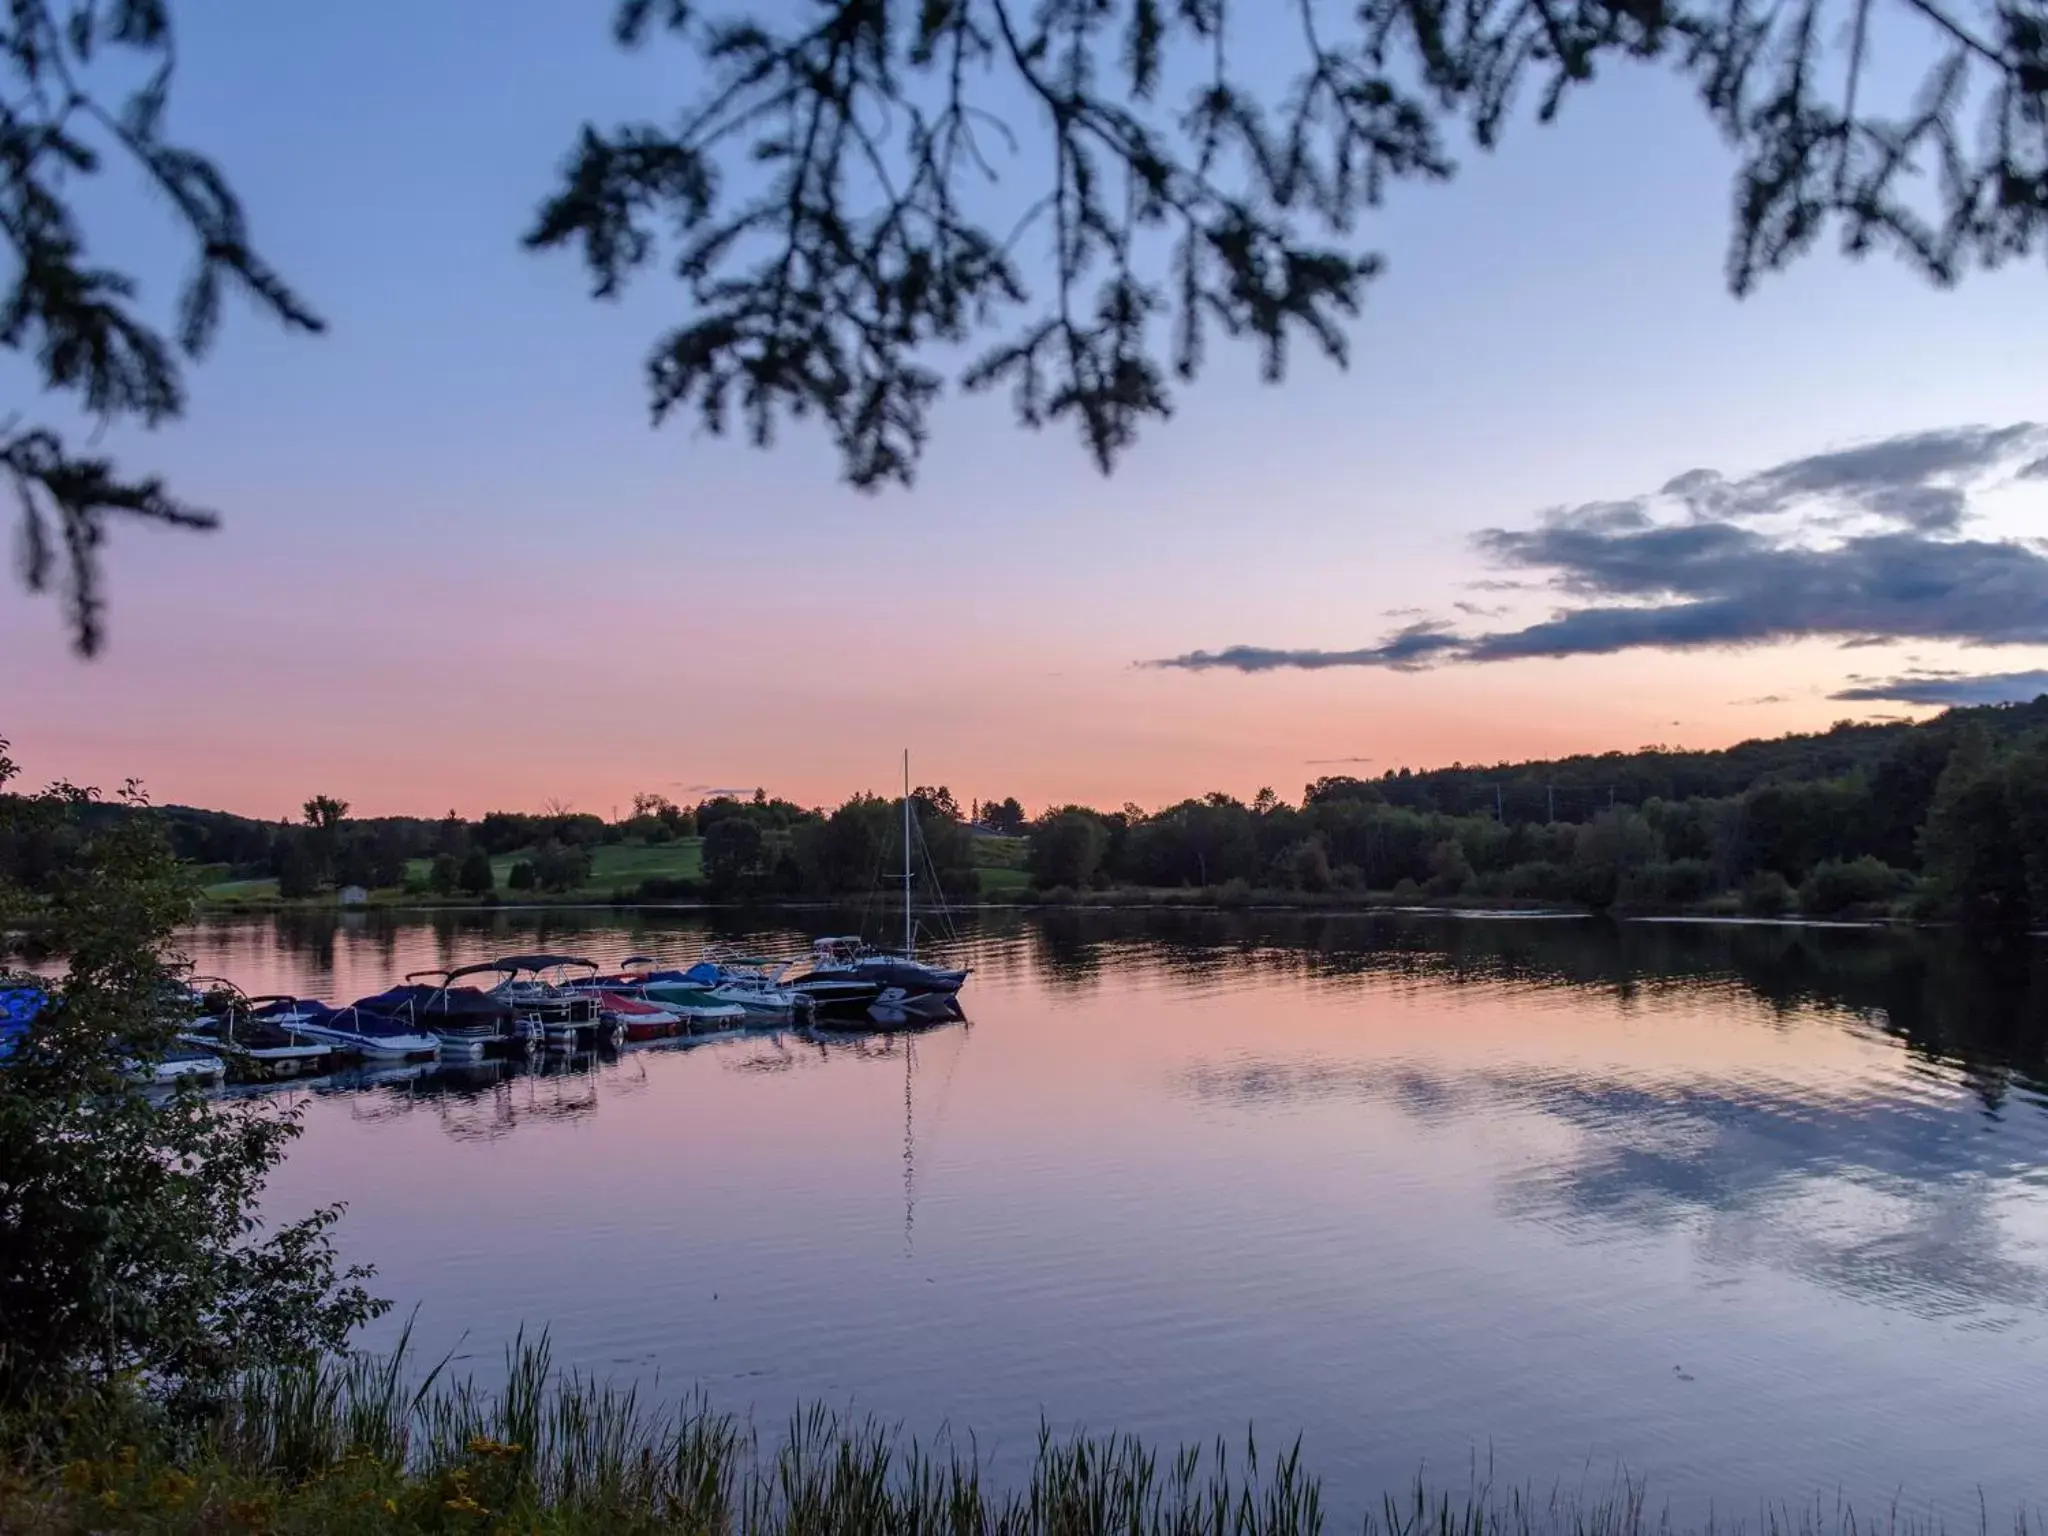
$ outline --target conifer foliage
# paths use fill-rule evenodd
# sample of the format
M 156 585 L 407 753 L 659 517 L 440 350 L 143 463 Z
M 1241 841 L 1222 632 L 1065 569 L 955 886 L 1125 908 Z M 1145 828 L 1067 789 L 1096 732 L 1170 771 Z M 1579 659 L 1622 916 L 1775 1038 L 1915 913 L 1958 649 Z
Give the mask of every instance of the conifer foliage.
M 1200 369 L 1211 332 L 1252 341 L 1272 382 L 1300 341 L 1343 363 L 1348 321 L 1382 263 L 1356 226 L 1391 181 L 1449 177 L 1454 140 L 1492 148 L 1521 104 L 1547 122 L 1598 73 L 1631 62 L 1665 65 L 1688 84 L 1737 155 L 1727 281 L 1739 295 L 1834 231 L 1850 254 L 1890 248 L 1938 283 L 2037 249 L 2048 214 L 2048 7 L 2037 0 L 1606 0 L 934 0 L 813 0 L 789 8 L 620 0 L 613 25 L 624 47 L 666 35 L 694 57 L 706 87 L 674 122 L 585 128 L 527 238 L 535 248 L 579 247 L 600 298 L 659 258 L 682 280 L 685 318 L 655 343 L 647 368 L 655 420 L 683 408 L 716 433 L 737 419 L 764 446 L 783 417 L 822 419 L 854 485 L 911 480 L 946 363 L 966 355 L 965 389 L 1007 388 L 1025 426 L 1071 421 L 1104 472 Z
M 0 298 L 0 345 L 27 358 L 47 391 L 68 398 L 78 431 L 12 413 L 0 419 L 0 460 L 15 494 L 22 575 L 32 591 L 61 590 L 74 643 L 84 655 L 96 653 L 105 635 L 100 556 L 111 523 L 133 519 L 187 529 L 211 529 L 217 515 L 175 497 L 157 476 L 138 475 L 73 439 L 122 420 L 153 427 L 180 416 L 186 402 L 180 360 L 202 357 L 216 335 L 226 291 L 232 288 L 291 328 L 317 333 L 321 320 L 253 250 L 240 203 L 213 161 L 165 135 L 165 116 L 176 60 L 169 0 L 12 0 L 0 13 L 0 227 L 8 268 Z M 119 166 L 138 169 L 183 236 L 191 257 L 169 336 L 142 315 L 136 279 L 91 250 L 72 201 L 79 184 Z

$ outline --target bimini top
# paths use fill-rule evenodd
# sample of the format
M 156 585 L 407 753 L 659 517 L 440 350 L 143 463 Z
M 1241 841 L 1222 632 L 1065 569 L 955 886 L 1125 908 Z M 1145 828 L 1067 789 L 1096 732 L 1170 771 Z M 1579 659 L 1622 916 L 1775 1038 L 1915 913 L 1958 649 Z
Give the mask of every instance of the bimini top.
M 537 972 L 564 966 L 588 968 L 594 972 L 600 968 L 586 957 L 549 953 L 534 953 L 508 956 L 489 963 L 493 968 L 508 971 Z

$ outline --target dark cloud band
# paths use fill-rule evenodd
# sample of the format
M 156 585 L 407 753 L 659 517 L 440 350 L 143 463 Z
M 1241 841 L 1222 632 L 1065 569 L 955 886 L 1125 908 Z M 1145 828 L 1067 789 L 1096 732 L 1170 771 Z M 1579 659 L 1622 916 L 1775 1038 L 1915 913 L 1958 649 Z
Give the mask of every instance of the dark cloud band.
M 1864 682 L 1829 695 L 1833 700 L 1887 702 L 1942 707 L 2030 702 L 2048 693 L 2048 671 L 2039 669 L 1973 676 L 1946 676 L 1912 675 L 1871 682 Z
M 1748 646 L 1819 635 L 1857 644 L 1916 638 L 1976 645 L 2048 644 L 2048 555 L 2028 543 L 1953 537 L 1967 512 L 1969 491 L 1993 477 L 2038 474 L 2048 429 L 2024 423 L 1920 433 L 1794 461 L 1734 482 L 1705 469 L 1678 476 L 1659 495 L 1683 508 L 1679 520 L 1657 520 L 1652 497 L 1551 510 L 1532 529 L 1488 529 L 1476 543 L 1498 566 L 1545 577 L 1552 592 L 1577 601 L 1545 620 L 1516 629 L 1471 633 L 1430 621 L 1410 625 L 1375 645 L 1339 651 L 1242 645 L 1166 658 L 1146 665 L 1187 670 L 1271 671 L 1286 668 L 1378 667 L 1407 671 L 1434 664 L 1602 654 L 1631 650 Z M 1798 529 L 1769 532 L 1756 523 L 1804 507 L 1810 514 Z M 1833 543 L 1808 543 L 1816 528 L 1831 532 Z

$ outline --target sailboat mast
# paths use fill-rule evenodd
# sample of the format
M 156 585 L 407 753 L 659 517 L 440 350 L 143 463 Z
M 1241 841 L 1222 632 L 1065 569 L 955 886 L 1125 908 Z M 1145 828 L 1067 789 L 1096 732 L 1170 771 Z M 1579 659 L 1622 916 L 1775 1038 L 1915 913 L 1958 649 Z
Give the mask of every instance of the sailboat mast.
M 910 786 L 909 753 L 905 748 L 903 755 L 903 841 L 904 859 L 903 882 L 904 916 L 904 950 L 906 957 L 914 955 L 915 942 L 912 903 L 912 854 L 911 850 L 912 816 Z

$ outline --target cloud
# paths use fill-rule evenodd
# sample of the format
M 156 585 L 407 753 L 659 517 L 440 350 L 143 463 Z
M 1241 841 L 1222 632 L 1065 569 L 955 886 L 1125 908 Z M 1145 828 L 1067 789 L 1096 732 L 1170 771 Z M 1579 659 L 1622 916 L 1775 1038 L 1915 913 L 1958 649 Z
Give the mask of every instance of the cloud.
M 1822 549 L 1775 539 L 1723 523 L 1591 537 L 1558 525 L 1523 533 L 1496 532 L 1483 536 L 1487 546 L 1504 560 L 1554 569 L 1562 589 L 1591 597 L 1634 600 L 1571 609 L 1523 629 L 1473 637 L 1458 651 L 1463 660 L 1605 653 L 1648 647 L 1668 649 L 1748 645 L 1813 635 L 1845 639 L 1933 639 L 1980 645 L 2048 643 L 2048 558 L 2018 543 L 1980 540 L 1934 540 L 1908 533 L 1868 534 Z
M 1758 706 L 1782 704 L 1790 701 L 1789 696 L 1778 694 L 1768 694 L 1760 696 L 1729 701 L 1732 706 Z
M 1375 759 L 1369 756 L 1342 756 L 1336 757 L 1304 760 L 1305 765 L 1316 766 L 1343 765 L 1363 765 L 1373 763 Z
M 2022 422 L 2003 427 L 1965 426 L 1913 433 L 1793 460 L 1732 482 L 1713 470 L 1697 469 L 1669 480 L 1660 494 L 1682 502 L 1700 520 L 1754 519 L 1789 513 L 1814 503 L 1923 532 L 1952 532 L 1965 518 L 1969 485 L 2005 467 L 2016 455 L 2042 447 L 2043 429 L 2036 423 Z M 2018 473 L 2036 473 L 2039 458 Z
M 1661 650 L 1745 647 L 1818 636 L 1861 647 L 1911 638 L 1983 646 L 2048 643 L 2048 550 L 2031 542 L 1959 537 L 1972 488 L 2047 464 L 2048 427 L 2023 422 L 1998 428 L 1972 426 L 1917 433 L 1801 458 L 1734 481 L 1705 468 L 1678 475 L 1653 495 L 1550 509 L 1528 527 L 1486 529 L 1474 544 L 1509 577 L 1504 586 L 1538 584 L 1564 601 L 1549 617 L 1517 628 L 1465 630 L 1427 621 L 1413 623 L 1370 646 L 1336 651 L 1237 645 L 1219 652 L 1195 651 L 1146 665 L 1193 670 L 1263 671 L 1363 667 L 1415 670 L 1434 665 Z M 1801 512 L 1793 527 L 1765 526 L 1770 519 Z
M 1921 673 L 1884 680 L 1865 680 L 1829 695 L 1837 701 L 1877 701 L 1942 707 L 2029 702 L 2048 693 L 2048 670 L 2039 669 L 1977 676 Z
M 1249 673 L 1286 669 L 1316 670 L 1343 667 L 1379 667 L 1397 670 L 1415 670 L 1437 653 L 1462 647 L 1467 642 L 1439 625 L 1423 622 L 1405 627 L 1373 647 L 1344 651 L 1309 649 L 1288 650 L 1244 645 L 1230 646 L 1219 652 L 1197 651 L 1140 664 L 1148 668 L 1190 670 L 1232 670 Z

